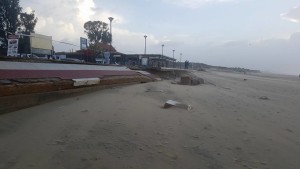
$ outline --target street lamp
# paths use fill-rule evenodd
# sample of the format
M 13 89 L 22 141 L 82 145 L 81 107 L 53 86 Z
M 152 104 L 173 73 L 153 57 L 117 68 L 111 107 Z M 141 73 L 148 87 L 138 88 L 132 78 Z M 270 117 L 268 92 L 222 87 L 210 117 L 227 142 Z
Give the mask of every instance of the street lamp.
M 175 68 L 175 64 L 174 63 L 175 59 L 174 58 L 174 54 L 175 50 L 173 50 L 173 68 Z
M 162 46 L 162 55 L 161 55 L 163 58 L 163 52 L 164 44 L 160 45 Z M 161 58 L 159 58 L 159 64 L 160 66 L 160 62 Z
M 181 61 L 182 53 L 180 53 L 180 70 L 181 68 Z
M 109 19 L 110 23 L 110 37 L 111 35 L 110 44 L 110 58 L 112 58 L 111 54 L 112 44 L 112 22 L 114 18 L 112 17 L 107 18 Z
M 146 56 L 146 41 L 147 35 L 144 35 L 145 41 L 145 48 L 144 53 Z

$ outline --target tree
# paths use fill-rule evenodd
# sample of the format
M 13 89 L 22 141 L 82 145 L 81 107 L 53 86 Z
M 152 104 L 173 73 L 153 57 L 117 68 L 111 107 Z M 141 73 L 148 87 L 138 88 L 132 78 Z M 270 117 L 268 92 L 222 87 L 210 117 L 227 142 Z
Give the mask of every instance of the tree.
M 34 11 L 30 12 L 32 13 L 27 14 L 26 12 L 24 13 L 20 13 L 19 18 L 20 25 L 21 31 L 27 34 L 30 33 L 34 33 L 34 29 L 38 20 L 39 19 L 35 17 Z
M 7 46 L 7 41 L 6 36 L 7 38 L 8 33 L 15 33 L 20 24 L 18 21 L 18 16 L 20 13 L 22 9 L 19 5 L 19 0 L 1 0 L 0 3 L 0 47 L 2 48 Z
M 34 29 L 38 20 L 39 19 L 35 17 L 34 11 L 32 11 L 32 12 L 28 14 L 29 13 L 20 13 L 19 17 L 20 29 L 21 33 L 23 34 L 30 35 L 30 33 L 34 33 Z M 19 40 L 19 53 L 26 53 L 26 54 L 30 53 L 30 38 L 27 36 L 21 36 L 21 38 Z
M 85 31 L 84 31 L 87 35 L 91 44 L 93 44 L 101 42 L 105 44 L 107 44 L 111 42 L 111 36 L 109 32 L 108 24 L 104 22 L 100 21 L 89 21 L 85 23 L 84 26 Z

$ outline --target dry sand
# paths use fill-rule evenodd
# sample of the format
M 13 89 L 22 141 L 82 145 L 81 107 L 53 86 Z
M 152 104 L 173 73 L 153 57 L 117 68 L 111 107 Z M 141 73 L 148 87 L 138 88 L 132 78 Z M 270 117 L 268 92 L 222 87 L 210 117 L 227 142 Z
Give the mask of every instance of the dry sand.
M 299 169 L 300 162 L 300 78 L 246 75 L 216 72 L 197 72 L 198 75 L 211 83 L 198 86 L 184 86 L 173 84 L 169 81 L 165 81 L 128 86 L 104 90 L 80 96 L 57 101 L 0 116 L 0 169 L 73 169 L 140 168 L 217 169 Z M 190 112 L 180 108 L 172 107 L 168 109 L 161 109 L 162 104 L 169 99 L 192 104 L 193 108 Z M 263 95 L 267 100 L 260 99 Z

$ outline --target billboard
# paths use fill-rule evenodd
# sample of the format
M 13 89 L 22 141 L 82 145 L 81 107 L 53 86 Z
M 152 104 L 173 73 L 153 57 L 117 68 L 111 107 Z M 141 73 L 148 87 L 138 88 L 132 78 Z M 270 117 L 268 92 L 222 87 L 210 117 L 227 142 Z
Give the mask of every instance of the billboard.
M 82 50 L 83 49 L 87 49 L 87 39 L 86 38 L 80 37 L 80 49 Z
M 9 35 L 7 40 L 8 40 L 7 56 L 18 56 L 18 45 L 19 39 L 18 41 L 18 36 L 14 35 Z
M 32 48 L 43 49 L 48 50 L 52 50 L 52 38 L 51 36 L 47 36 L 39 34 L 32 33 L 30 34 L 31 46 Z

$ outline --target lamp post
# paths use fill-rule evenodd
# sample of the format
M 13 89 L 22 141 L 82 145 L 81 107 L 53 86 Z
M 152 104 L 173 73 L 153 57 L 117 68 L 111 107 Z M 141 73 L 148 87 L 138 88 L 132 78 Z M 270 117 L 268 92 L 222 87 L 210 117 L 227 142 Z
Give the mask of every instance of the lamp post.
M 109 19 L 110 23 L 110 37 L 111 35 L 110 44 L 110 58 L 112 58 L 111 54 L 112 44 L 112 22 L 114 18 L 112 17 L 107 18 Z
M 181 61 L 182 53 L 180 53 L 180 70 L 181 68 Z
M 164 44 L 160 45 L 162 46 L 162 55 L 161 55 L 163 58 L 163 52 Z M 161 58 L 159 58 L 159 65 L 160 67 L 160 62 Z
M 175 59 L 174 58 L 174 54 L 175 50 L 173 50 L 173 68 L 175 68 L 175 64 L 174 63 Z
M 146 56 L 146 41 L 147 35 L 144 35 L 145 41 L 145 46 L 144 53 Z

